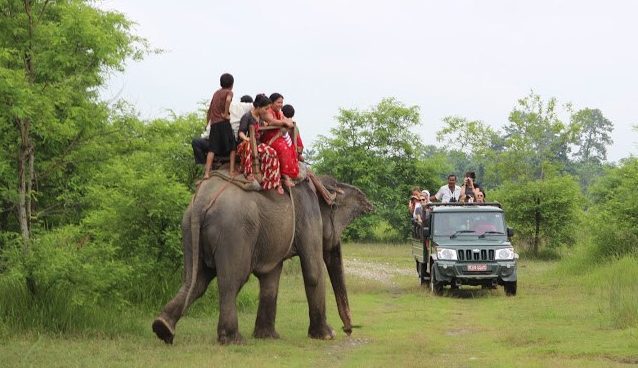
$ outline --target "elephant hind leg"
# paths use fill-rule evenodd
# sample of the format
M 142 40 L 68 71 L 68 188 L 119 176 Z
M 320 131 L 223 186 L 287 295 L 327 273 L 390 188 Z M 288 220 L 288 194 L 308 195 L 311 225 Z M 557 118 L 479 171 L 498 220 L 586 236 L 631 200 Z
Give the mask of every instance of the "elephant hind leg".
M 276 339 L 280 337 L 275 328 L 276 312 L 279 283 L 283 262 L 280 262 L 274 269 L 267 273 L 263 274 L 257 274 L 260 286 L 258 311 L 253 334 L 254 338 L 272 338 Z
M 198 269 L 196 280 L 193 290 L 192 296 L 187 305 L 184 305 L 186 301 L 186 295 L 188 291 L 190 282 L 190 278 L 186 277 L 180 289 L 173 299 L 166 305 L 160 315 L 156 318 L 152 324 L 153 332 L 162 340 L 168 344 L 172 344 L 175 333 L 175 327 L 178 321 L 182 316 L 182 311 L 188 309 L 193 302 L 204 294 L 210 282 L 215 276 L 215 272 L 206 266 L 202 262 Z
M 221 345 L 232 344 L 239 344 L 243 343 L 243 338 L 239 332 L 236 299 L 239 292 L 250 276 L 250 266 L 249 262 L 243 262 L 231 261 L 240 259 L 236 254 L 222 255 L 220 251 L 216 260 L 218 272 L 217 280 L 218 284 L 220 308 L 218 326 L 217 325 L 218 341 Z

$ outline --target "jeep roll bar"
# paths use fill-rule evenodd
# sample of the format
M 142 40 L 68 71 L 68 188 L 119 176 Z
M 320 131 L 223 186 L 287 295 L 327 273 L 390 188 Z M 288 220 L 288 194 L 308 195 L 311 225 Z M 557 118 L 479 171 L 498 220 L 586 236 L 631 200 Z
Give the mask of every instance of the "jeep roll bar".
M 499 208 L 503 208 L 499 202 L 491 202 L 479 203 L 473 202 L 469 203 L 455 202 L 441 203 L 443 202 L 432 202 L 426 204 L 426 207 L 454 207 L 477 206 L 494 206 Z

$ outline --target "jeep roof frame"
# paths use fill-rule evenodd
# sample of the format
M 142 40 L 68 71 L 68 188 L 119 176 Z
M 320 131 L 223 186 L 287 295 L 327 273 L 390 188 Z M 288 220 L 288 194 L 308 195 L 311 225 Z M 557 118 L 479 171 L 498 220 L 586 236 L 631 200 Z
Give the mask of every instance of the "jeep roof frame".
M 449 202 L 445 203 L 439 202 L 432 202 L 426 204 L 426 207 L 438 207 L 442 206 L 447 207 L 457 207 L 484 206 L 492 206 L 497 207 L 502 209 L 502 205 L 498 202 L 491 202 L 479 203 L 473 202 L 469 203 L 457 202 Z

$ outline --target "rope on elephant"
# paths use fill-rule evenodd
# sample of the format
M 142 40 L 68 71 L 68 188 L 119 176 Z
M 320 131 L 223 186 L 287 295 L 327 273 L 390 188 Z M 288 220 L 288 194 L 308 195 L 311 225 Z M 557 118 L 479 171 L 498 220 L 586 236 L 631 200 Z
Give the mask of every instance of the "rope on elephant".
M 230 181 L 226 181 L 224 185 L 223 185 L 213 197 L 212 199 L 209 203 L 205 208 L 202 214 L 205 216 L 208 210 L 213 206 L 216 201 L 220 196 L 225 189 L 227 189 L 230 184 L 233 183 L 234 177 L 232 177 Z
M 289 193 L 291 201 L 292 213 L 292 233 L 290 242 L 287 254 L 289 254 L 292 248 L 294 241 L 296 229 L 296 224 L 294 199 L 292 193 L 292 188 L 288 188 Z

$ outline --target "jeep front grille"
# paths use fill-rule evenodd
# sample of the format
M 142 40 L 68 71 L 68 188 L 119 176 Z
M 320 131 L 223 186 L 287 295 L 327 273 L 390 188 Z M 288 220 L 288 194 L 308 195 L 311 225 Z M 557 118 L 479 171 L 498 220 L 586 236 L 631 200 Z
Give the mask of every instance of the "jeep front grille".
M 457 251 L 458 259 L 460 261 L 493 261 L 495 258 L 495 251 L 491 249 L 489 250 L 482 249 L 477 252 L 471 249 L 462 249 Z

